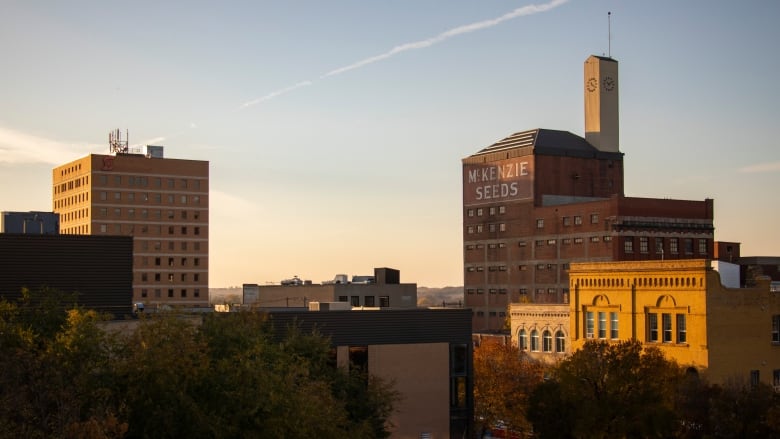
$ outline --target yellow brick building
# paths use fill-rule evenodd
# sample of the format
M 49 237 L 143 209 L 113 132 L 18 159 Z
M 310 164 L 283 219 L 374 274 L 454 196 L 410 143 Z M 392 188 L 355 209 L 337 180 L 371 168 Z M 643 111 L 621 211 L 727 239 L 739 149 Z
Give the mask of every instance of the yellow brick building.
M 572 349 L 577 350 L 589 339 L 614 340 L 636 339 L 648 345 L 655 345 L 680 364 L 694 367 L 712 382 L 721 383 L 732 381 L 756 383 L 760 381 L 771 385 L 780 386 L 780 294 L 771 292 L 769 278 L 763 279 L 753 288 L 727 288 L 722 285 L 719 273 L 711 268 L 709 260 L 685 260 L 622 262 L 572 263 L 570 267 L 570 337 Z

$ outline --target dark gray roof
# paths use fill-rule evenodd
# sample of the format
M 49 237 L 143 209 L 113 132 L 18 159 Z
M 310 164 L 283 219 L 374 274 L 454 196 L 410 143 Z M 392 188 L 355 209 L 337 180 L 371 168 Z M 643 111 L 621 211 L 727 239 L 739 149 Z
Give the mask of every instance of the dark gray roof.
M 606 152 L 600 151 L 590 144 L 583 138 L 568 131 L 544 129 L 537 129 L 519 132 L 509 136 L 477 152 L 473 156 L 488 154 L 519 148 L 532 147 L 534 155 L 548 155 L 559 156 L 607 158 L 618 159 L 622 158 L 623 154 L 619 152 Z

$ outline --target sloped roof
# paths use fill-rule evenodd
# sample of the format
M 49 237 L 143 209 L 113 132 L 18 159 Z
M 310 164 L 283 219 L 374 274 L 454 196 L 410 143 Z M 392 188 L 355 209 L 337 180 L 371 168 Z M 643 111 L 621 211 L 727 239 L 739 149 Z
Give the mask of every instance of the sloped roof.
M 600 151 L 590 144 L 583 138 L 568 131 L 544 129 L 539 128 L 515 133 L 475 153 L 471 157 L 532 146 L 534 155 L 546 155 L 591 158 L 612 158 L 617 159 L 622 158 L 623 153 L 607 152 Z

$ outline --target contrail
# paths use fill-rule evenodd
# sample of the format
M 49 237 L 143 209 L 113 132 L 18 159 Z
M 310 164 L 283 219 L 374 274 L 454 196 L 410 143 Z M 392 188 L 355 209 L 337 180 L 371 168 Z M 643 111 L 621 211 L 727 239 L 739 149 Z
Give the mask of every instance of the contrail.
M 520 17 L 532 15 L 548 11 L 568 2 L 568 0 L 553 0 L 548 3 L 537 5 L 533 4 L 521 7 L 496 18 L 477 22 L 457 27 L 443 32 L 433 37 L 427 39 L 396 46 L 384 53 L 364 59 L 330 71 L 319 77 L 323 79 L 357 69 L 376 62 L 387 59 L 404 52 L 426 48 L 457 36 L 481 30 L 495 26 L 506 21 Z M 285 88 L 270 93 L 262 97 L 243 103 L 239 109 L 243 109 L 274 98 L 281 95 L 302 87 L 313 85 L 312 81 L 307 80 Z
M 461 26 L 445 31 L 434 37 L 419 41 L 404 44 L 395 47 L 385 53 L 361 60 L 347 66 L 341 67 L 324 74 L 321 78 L 337 75 L 352 70 L 362 67 L 375 62 L 390 58 L 398 54 L 408 51 L 426 48 L 447 40 L 453 37 L 481 30 L 495 26 L 503 22 L 519 17 L 531 15 L 550 10 L 567 2 L 569 0 L 554 0 L 549 3 L 541 5 L 529 5 L 516 9 L 497 18 L 482 21 Z
M 270 93 L 262 97 L 243 103 L 240 108 L 243 109 L 274 98 L 281 95 L 302 87 L 309 86 L 313 84 L 313 82 L 307 80 Z

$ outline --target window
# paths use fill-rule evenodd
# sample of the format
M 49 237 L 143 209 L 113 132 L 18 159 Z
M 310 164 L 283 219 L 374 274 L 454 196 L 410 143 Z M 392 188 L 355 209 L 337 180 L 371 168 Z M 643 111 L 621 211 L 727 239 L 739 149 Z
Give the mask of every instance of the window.
M 591 224 L 598 224 L 599 220 L 599 215 L 597 214 L 590 214 Z
M 625 237 L 624 240 L 624 252 L 627 253 L 633 253 L 633 237 Z
M 533 352 L 538 352 L 539 350 L 539 335 L 537 330 L 532 330 L 531 333 L 531 346 L 530 350 Z
M 148 274 L 146 273 L 142 273 L 141 276 L 141 281 L 145 282 L 148 281 Z
M 582 217 L 578 215 L 576 216 L 574 216 L 574 221 L 575 225 L 581 225 L 582 223 Z
M 119 192 L 115 192 L 114 195 L 114 199 L 117 200 L 121 200 L 121 193 Z
M 503 206 L 499 206 L 498 211 L 499 214 L 504 214 L 506 211 L 506 207 L 502 205 Z
M 467 212 L 467 216 L 469 217 L 473 217 L 474 215 L 474 209 L 468 209 Z
M 542 240 L 536 240 L 535 243 L 536 247 L 540 247 L 544 245 L 544 241 Z
M 669 245 L 670 251 L 672 254 L 676 254 L 679 252 L 678 243 L 678 238 L 670 238 L 669 241 Z
M 141 292 L 141 297 L 146 298 L 148 295 L 148 290 L 146 289 L 142 289 Z
M 595 243 L 600 241 L 600 240 L 599 236 L 593 236 L 590 238 L 590 242 L 591 242 Z
M 598 314 L 599 323 L 598 332 L 598 338 L 601 339 L 606 339 L 607 329 L 607 327 L 606 312 L 599 311 Z
M 539 229 L 543 229 L 544 227 L 544 219 L 537 219 L 536 222 L 536 228 Z
M 474 227 L 472 226 L 467 226 L 467 233 L 469 234 L 473 234 L 474 232 Z
M 358 296 L 351 296 L 351 306 L 356 306 L 354 307 L 360 306 L 360 297 Z
M 382 307 L 390 307 L 390 300 L 389 296 L 379 296 L 379 306 Z
M 610 338 L 614 340 L 619 338 L 619 330 L 618 313 L 616 312 L 610 312 L 610 318 L 611 322 L 610 329 Z
M 168 289 L 168 297 L 171 298 L 173 297 L 174 291 L 173 289 Z
M 663 336 L 663 342 L 668 343 L 672 342 L 672 327 L 671 314 L 664 313 L 662 314 Z
M 677 343 L 683 344 L 687 343 L 686 320 L 686 314 L 677 314 L 676 319 Z
M 364 296 L 365 306 L 370 307 L 374 307 L 375 305 L 375 296 Z
M 499 231 L 501 232 L 505 232 L 506 230 L 506 224 L 504 223 L 500 223 L 499 226 Z
M 480 208 L 478 209 L 477 210 L 477 216 L 482 216 L 483 214 L 483 210 L 484 209 Z
M 490 207 L 489 210 L 489 215 L 493 216 L 494 215 L 496 214 L 496 207 Z
M 648 342 L 658 342 L 658 330 L 657 313 L 648 313 L 647 316 Z
M 586 320 L 585 329 L 586 334 L 586 338 L 594 338 L 594 313 L 591 311 L 587 311 L 585 316 Z
M 659 254 L 663 254 L 664 250 L 664 245 L 663 238 L 657 238 L 659 237 L 655 238 L 655 253 Z
M 552 335 L 550 331 L 546 329 L 543 333 L 542 338 L 542 348 L 543 352 L 552 352 Z
M 489 224 L 489 232 L 494 233 L 492 232 L 496 232 L 496 224 Z
M 107 225 L 105 224 L 101 224 L 100 227 L 100 232 L 102 233 L 106 233 L 107 231 Z
M 565 338 L 564 333 L 560 330 L 558 330 L 555 335 L 555 352 L 560 353 L 565 353 Z
M 519 346 L 520 350 L 523 351 L 528 349 L 528 335 L 525 329 L 521 329 L 519 332 L 518 338 Z
M 689 238 L 684 238 L 684 246 L 685 254 L 693 254 L 693 239 Z
M 645 254 L 647 254 L 649 250 L 649 238 L 647 237 L 640 237 L 639 240 L 639 247 L 640 253 Z
M 571 217 L 564 216 L 562 219 L 564 227 L 565 226 L 570 226 L 571 224 Z
M 478 224 L 476 229 L 478 234 L 483 232 L 483 226 L 482 224 Z
M 698 250 L 699 254 L 706 255 L 707 253 L 707 240 L 705 239 L 699 239 L 698 241 L 698 245 L 699 249 Z
M 583 238 L 579 237 L 575 238 L 574 239 L 574 243 L 577 244 L 582 244 L 583 242 Z
M 772 342 L 775 343 L 780 343 L 780 315 L 773 315 L 772 318 Z
M 338 298 L 338 302 L 348 302 L 348 296 L 339 296 Z
M 185 289 L 181 289 L 181 291 L 180 292 L 182 298 L 187 297 L 187 290 Z
M 548 245 L 556 245 L 556 240 L 554 239 L 548 239 L 547 242 Z
M 750 373 L 750 381 L 751 387 L 755 388 L 759 385 L 760 379 L 760 375 L 759 370 L 751 370 Z

